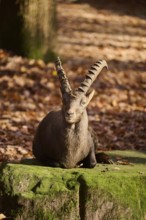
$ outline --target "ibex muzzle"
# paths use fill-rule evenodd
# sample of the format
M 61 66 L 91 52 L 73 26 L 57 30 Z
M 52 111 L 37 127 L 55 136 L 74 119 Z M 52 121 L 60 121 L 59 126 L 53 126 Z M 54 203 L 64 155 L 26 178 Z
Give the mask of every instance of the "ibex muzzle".
M 105 61 L 99 61 L 94 64 L 88 72 L 84 80 L 79 88 L 73 91 L 71 88 L 65 73 L 61 65 L 60 59 L 58 58 L 55 64 L 56 68 L 59 78 L 61 87 L 62 97 L 62 101 L 63 105 L 60 111 L 56 111 L 51 112 L 43 119 L 39 125 L 34 138 L 33 145 L 33 152 L 36 158 L 45 164 L 49 166 L 56 166 L 66 168 L 72 168 L 77 166 L 83 163 L 83 167 L 91 168 L 96 165 L 95 150 L 95 146 L 94 141 L 88 127 L 88 118 L 86 108 L 92 98 L 94 94 L 94 90 L 89 90 L 92 84 L 98 75 L 104 67 L 108 67 Z

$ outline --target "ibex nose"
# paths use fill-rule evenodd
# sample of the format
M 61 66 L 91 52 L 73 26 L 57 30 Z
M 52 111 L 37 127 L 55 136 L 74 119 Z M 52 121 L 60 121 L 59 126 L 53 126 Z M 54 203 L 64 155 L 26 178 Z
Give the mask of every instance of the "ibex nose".
M 74 115 L 74 112 L 72 111 L 67 111 L 66 113 L 67 117 L 68 115 L 69 117 Z

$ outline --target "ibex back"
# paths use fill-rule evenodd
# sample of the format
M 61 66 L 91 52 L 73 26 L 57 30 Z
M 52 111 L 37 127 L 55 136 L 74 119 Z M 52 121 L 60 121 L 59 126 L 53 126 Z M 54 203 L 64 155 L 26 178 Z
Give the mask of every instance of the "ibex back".
M 90 87 L 96 78 L 103 68 L 108 66 L 104 60 L 95 63 L 88 72 L 84 80 L 79 88 L 73 91 L 70 86 L 68 80 L 64 71 L 61 65 L 60 59 L 58 58 L 55 64 L 57 73 L 59 77 L 60 85 L 61 83 L 62 101 L 63 105 L 60 111 L 53 111 L 48 114 L 40 123 L 38 127 L 34 138 L 33 145 L 33 153 L 38 160 L 45 164 L 49 166 L 67 168 L 73 168 L 78 166 L 82 164 L 83 167 L 89 168 L 93 168 L 96 164 L 95 150 L 94 141 L 88 127 L 88 117 L 87 113 L 86 108 L 92 98 L 94 94 L 94 90 L 89 91 Z

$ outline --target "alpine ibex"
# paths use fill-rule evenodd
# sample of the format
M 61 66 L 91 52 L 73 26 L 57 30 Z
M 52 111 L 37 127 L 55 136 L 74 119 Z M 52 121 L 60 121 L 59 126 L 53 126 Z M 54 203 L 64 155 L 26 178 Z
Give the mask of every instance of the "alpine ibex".
M 88 117 L 87 113 L 86 108 L 92 98 L 94 94 L 94 90 L 89 90 L 92 84 L 98 75 L 104 67 L 107 67 L 107 63 L 104 60 L 96 62 L 91 68 L 87 74 L 84 80 L 81 84 L 79 88 L 73 91 L 71 88 L 65 73 L 61 65 L 60 59 L 58 58 L 55 64 L 57 72 L 61 86 L 62 100 L 63 104 L 61 110 L 48 113 L 46 117 L 41 121 L 38 127 L 34 138 L 33 145 L 33 153 L 38 160 L 45 164 L 49 166 L 67 168 L 73 168 L 83 164 L 83 167 L 89 168 L 93 168 L 96 164 L 95 150 L 94 141 L 91 133 L 88 126 Z

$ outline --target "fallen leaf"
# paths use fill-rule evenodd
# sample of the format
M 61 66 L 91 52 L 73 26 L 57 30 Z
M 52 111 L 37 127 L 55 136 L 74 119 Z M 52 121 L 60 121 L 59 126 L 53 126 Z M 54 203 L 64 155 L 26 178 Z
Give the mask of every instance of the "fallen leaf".
M 6 217 L 4 214 L 0 213 L 0 220 L 7 218 Z

